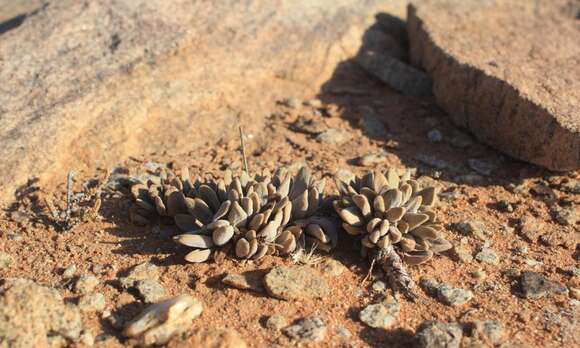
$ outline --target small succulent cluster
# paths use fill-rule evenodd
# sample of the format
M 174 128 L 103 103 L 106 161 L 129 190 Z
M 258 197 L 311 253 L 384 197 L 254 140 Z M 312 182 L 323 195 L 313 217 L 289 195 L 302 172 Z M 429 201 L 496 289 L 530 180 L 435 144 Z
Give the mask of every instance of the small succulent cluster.
M 132 194 L 135 202 L 130 212 L 132 220 L 138 224 L 145 224 L 156 218 L 171 219 L 184 233 L 175 237 L 176 243 L 195 248 L 184 257 L 188 262 L 203 262 L 209 259 L 214 249 L 219 248 L 225 249 L 233 247 L 236 257 L 244 259 L 258 259 L 268 254 L 288 255 L 300 247 L 304 247 L 309 244 L 316 244 L 320 249 L 328 250 L 336 245 L 337 234 L 336 225 L 326 218 L 316 215 L 321 205 L 325 182 L 315 180 L 307 168 L 301 168 L 295 176 L 284 169 L 279 169 L 272 175 L 266 171 L 251 178 L 245 171 L 239 176 L 234 176 L 231 171 L 226 171 L 224 177 L 220 179 L 211 178 L 191 180 L 188 169 L 184 168 L 178 177 L 170 171 L 163 176 L 160 183 L 137 184 L 132 187 Z
M 343 222 L 342 226 L 347 233 L 360 237 L 362 255 L 376 255 L 376 252 L 394 249 L 403 256 L 405 263 L 415 265 L 426 262 L 436 254 L 449 249 L 452 245 L 440 235 L 443 227 L 436 222 L 435 214 L 431 208 L 435 203 L 437 197 L 435 187 L 420 188 L 419 183 L 411 178 L 411 174 L 408 170 L 402 175 L 398 175 L 394 169 L 390 169 L 385 172 L 370 172 L 363 176 L 352 179 L 348 181 L 335 180 L 341 196 L 333 202 L 333 206 Z

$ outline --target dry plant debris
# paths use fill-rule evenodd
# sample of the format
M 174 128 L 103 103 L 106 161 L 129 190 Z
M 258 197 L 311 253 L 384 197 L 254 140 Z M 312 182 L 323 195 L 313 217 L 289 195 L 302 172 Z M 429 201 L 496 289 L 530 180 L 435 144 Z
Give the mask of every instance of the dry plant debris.
M 322 204 L 322 195 L 325 185 L 325 180 L 317 181 L 305 166 L 294 175 L 284 168 L 277 169 L 273 175 L 266 171 L 252 177 L 245 172 L 236 177 L 229 169 L 220 180 L 210 176 L 191 180 L 188 168 L 183 168 L 179 176 L 170 171 L 163 172 L 158 183 L 151 181 L 137 184 L 132 187 L 131 192 L 135 203 L 130 210 L 130 217 L 134 223 L 144 225 L 159 219 L 173 221 L 183 233 L 175 237 L 176 243 L 195 248 L 184 257 L 188 262 L 204 262 L 210 259 L 213 250 L 220 249 L 226 251 L 233 249 L 235 256 L 241 259 L 258 259 L 268 254 L 288 255 L 301 248 L 314 245 L 319 249 L 328 251 L 336 245 L 338 232 L 336 225 L 331 219 L 317 214 Z
M 85 221 L 97 219 L 99 210 L 101 206 L 101 187 L 98 185 L 90 185 L 86 183 L 83 186 L 83 191 L 79 192 L 74 192 L 74 172 L 70 171 L 67 175 L 66 192 L 66 208 L 61 208 L 54 205 L 51 199 L 45 199 L 45 204 L 50 213 L 49 219 L 56 227 L 63 231 L 69 230 L 79 223 Z
M 387 273 L 392 287 L 401 290 L 411 298 L 415 297 L 413 290 L 414 284 L 404 267 L 403 262 L 410 265 L 417 265 L 426 262 L 436 254 L 450 249 L 451 245 L 442 235 L 443 227 L 437 223 L 435 212 L 431 209 L 436 204 L 437 195 L 435 187 L 421 188 L 418 182 L 411 179 L 411 171 L 405 171 L 401 176 L 392 168 L 384 172 L 370 172 L 363 176 L 345 181 L 337 178 L 336 183 L 341 196 L 333 202 L 333 207 L 342 220 L 342 227 L 348 234 L 359 237 L 361 245 L 361 254 L 371 260 L 371 265 L 378 261 Z

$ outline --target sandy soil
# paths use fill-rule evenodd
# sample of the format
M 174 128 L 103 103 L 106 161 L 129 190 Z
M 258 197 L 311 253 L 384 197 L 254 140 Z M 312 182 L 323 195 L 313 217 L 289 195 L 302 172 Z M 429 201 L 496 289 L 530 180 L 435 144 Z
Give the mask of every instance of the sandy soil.
M 470 322 L 476 320 L 499 320 L 504 326 L 505 342 L 528 347 L 572 346 L 580 344 L 577 327 L 577 308 L 569 295 L 553 295 L 537 300 L 524 299 L 519 294 L 517 271 L 533 270 L 572 289 L 580 287 L 580 280 L 566 272 L 578 266 L 576 246 L 579 224 L 561 225 L 553 219 L 553 208 L 577 206 L 580 197 L 561 188 L 569 180 L 579 180 L 579 173 L 556 175 L 511 159 L 475 141 L 464 149 L 449 144 L 457 132 L 431 99 L 400 96 L 367 76 L 351 62 L 344 62 L 316 97 L 324 103 L 320 109 L 304 106 L 293 108 L 274 103 L 260 115 L 242 115 L 242 123 L 251 121 L 253 117 L 266 117 L 266 126 L 260 133 L 247 134 L 247 150 L 251 170 L 304 163 L 321 176 L 330 177 L 339 169 L 347 169 L 358 175 L 370 169 L 357 165 L 355 159 L 366 154 L 384 152 L 384 162 L 369 168 L 416 167 L 419 175 L 432 177 L 445 194 L 438 208 L 438 214 L 446 228 L 447 239 L 476 253 L 485 241 L 461 233 L 454 224 L 468 220 L 481 220 L 485 225 L 487 242 L 500 258 L 498 266 L 478 262 L 462 263 L 450 252 L 423 265 L 409 269 L 416 282 L 424 276 L 474 291 L 475 297 L 462 307 L 447 306 L 421 292 L 417 304 L 401 299 L 399 322 L 391 330 L 370 329 L 358 320 L 358 311 L 381 297 L 369 290 L 373 281 L 361 282 L 369 269 L 345 236 L 332 256 L 345 264 L 349 270 L 335 279 L 328 277 L 332 294 L 325 299 L 287 302 L 250 292 L 225 287 L 220 280 L 225 273 L 267 269 L 276 264 L 289 264 L 290 260 L 268 256 L 258 262 L 239 262 L 228 258 L 220 264 L 213 263 L 194 265 L 182 262 L 184 251 L 149 228 L 135 227 L 128 222 L 126 213 L 128 200 L 120 194 L 104 194 L 99 219 L 83 222 L 67 232 L 60 232 L 49 222 L 45 198 L 64 206 L 66 172 L 59 187 L 37 187 L 33 182 L 19 191 L 16 203 L 5 208 L 0 217 L 0 249 L 16 259 L 12 267 L 0 270 L 0 277 L 26 277 L 59 289 L 66 299 L 74 303 L 77 296 L 62 275 L 63 269 L 74 264 L 78 274 L 95 274 L 101 281 L 96 291 L 105 294 L 108 310 L 128 319 L 145 306 L 138 298 L 120 289 L 116 282 L 131 266 L 150 260 L 161 268 L 160 282 L 169 295 L 188 293 L 200 299 L 206 308 L 194 326 L 203 328 L 224 327 L 236 330 L 251 347 L 292 346 L 287 337 L 264 327 L 265 318 L 280 312 L 292 321 L 317 312 L 324 318 L 328 327 L 327 340 L 312 347 L 360 347 L 409 346 L 413 341 L 415 329 L 425 320 Z M 225 169 L 242 170 L 238 138 L 217 143 L 209 138 L 206 146 L 193 153 L 180 153 L 179 148 L 122 160 L 119 165 L 131 173 L 143 173 L 145 162 L 154 161 L 175 169 L 187 164 L 193 173 L 210 172 L 218 174 Z M 323 128 L 341 128 L 352 134 L 352 139 L 340 145 L 319 144 L 312 135 L 292 131 L 289 126 L 300 116 L 311 118 Z M 83 321 L 99 346 L 112 347 L 124 345 L 120 332 L 98 313 L 84 313 Z M 542 224 L 540 234 L 556 236 L 559 240 L 553 245 L 527 240 L 519 234 L 518 223 L 523 217 L 532 217 Z M 385 123 L 387 135 L 375 138 L 360 126 L 359 119 L 372 113 Z M 494 173 L 466 184 L 473 172 L 468 165 L 468 159 L 482 159 L 495 165 Z M 105 180 L 112 168 L 103 168 L 95 172 L 77 173 L 75 190 L 91 179 Z M 436 128 L 443 134 L 443 141 L 435 143 L 428 139 L 427 132 Z M 437 169 L 425 164 L 425 155 L 443 161 L 444 168 Z M 495 205 L 503 200 L 513 205 L 513 212 L 500 212 Z M 335 332 L 341 326 L 353 335 L 349 338 L 340 338 Z M 485 273 L 484 278 L 473 276 L 478 270 Z

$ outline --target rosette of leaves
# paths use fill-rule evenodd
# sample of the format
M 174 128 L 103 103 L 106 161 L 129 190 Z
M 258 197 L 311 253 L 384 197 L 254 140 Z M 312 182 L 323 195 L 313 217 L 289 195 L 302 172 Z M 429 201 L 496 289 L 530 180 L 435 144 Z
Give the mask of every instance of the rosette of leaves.
M 288 196 L 292 204 L 292 216 L 290 221 L 284 232 L 276 242 L 284 242 L 284 234 L 292 233 L 297 241 L 299 247 L 304 248 L 310 246 L 328 252 L 336 246 L 338 237 L 338 230 L 336 222 L 332 219 L 326 216 L 320 214 L 324 204 L 323 194 L 326 183 L 324 179 L 317 181 L 307 168 L 303 167 L 290 181 L 290 187 Z M 283 168 L 279 175 L 286 176 L 290 176 Z
M 435 255 L 452 247 L 442 234 L 442 226 L 438 224 L 432 208 L 436 202 L 437 194 L 435 187 L 421 188 L 418 182 L 412 179 L 409 170 L 400 175 L 392 168 L 384 172 L 370 172 L 361 177 L 356 177 L 348 181 L 335 180 L 341 196 L 333 202 L 333 207 L 341 219 L 343 228 L 347 233 L 358 237 L 361 244 L 361 253 L 372 260 L 381 262 L 391 279 L 394 287 L 410 288 L 412 283 L 401 262 L 401 257 L 406 264 L 417 265 L 426 262 Z
M 204 262 L 210 258 L 213 249 L 232 247 L 236 257 L 243 259 L 258 259 L 268 254 L 276 254 L 287 255 L 296 250 L 305 234 L 315 236 L 326 242 L 333 240 L 321 226 L 322 235 L 315 229 L 317 220 L 313 217 L 320 204 L 323 185 L 317 185 L 306 168 L 302 168 L 294 177 L 282 168 L 271 175 L 267 172 L 251 177 L 245 171 L 239 176 L 234 176 L 228 170 L 222 179 L 217 180 L 212 178 L 204 181 L 195 181 L 184 197 L 183 211 L 177 212 L 174 216 L 175 222 L 185 233 L 175 237 L 177 243 L 196 248 L 184 257 L 188 262 Z M 311 219 L 309 224 L 305 224 L 306 218 Z
M 170 170 L 162 170 L 159 174 L 159 181 L 148 180 L 147 183 L 137 183 L 131 186 L 131 192 L 134 203 L 130 208 L 129 212 L 129 216 L 132 222 L 137 225 L 146 225 L 154 222 L 158 220 L 164 220 L 167 222 L 172 222 L 175 215 L 186 211 L 185 198 L 191 190 L 192 186 L 189 180 L 189 172 L 187 168 L 181 170 L 181 177 L 177 176 Z

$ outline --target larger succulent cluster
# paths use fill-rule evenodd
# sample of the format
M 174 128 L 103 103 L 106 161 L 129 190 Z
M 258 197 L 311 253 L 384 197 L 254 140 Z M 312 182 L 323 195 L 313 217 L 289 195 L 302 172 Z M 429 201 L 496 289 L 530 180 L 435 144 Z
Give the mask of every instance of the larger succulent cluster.
M 401 254 L 406 263 L 412 265 L 420 264 L 429 260 L 433 255 L 449 249 L 451 245 L 441 234 L 442 226 L 437 223 L 435 214 L 431 208 L 435 203 L 437 197 L 435 187 L 420 188 L 419 182 L 411 179 L 411 174 L 408 170 L 402 175 L 398 175 L 395 169 L 390 169 L 384 174 L 380 172 L 370 172 L 363 176 L 346 181 L 336 180 L 341 196 L 333 202 L 333 207 L 343 221 L 342 225 L 345 231 L 360 238 L 362 254 L 367 255 L 385 254 L 384 251 L 393 249 Z
M 249 259 L 258 259 L 267 254 L 276 254 L 286 255 L 309 243 L 315 243 L 322 249 L 327 250 L 336 245 L 337 232 L 334 224 L 326 218 L 315 215 L 321 204 L 325 181 L 317 182 L 306 168 L 301 168 L 295 176 L 284 169 L 279 169 L 272 175 L 266 171 L 251 178 L 245 171 L 239 176 L 234 176 L 231 171 L 226 171 L 224 177 L 220 179 L 211 178 L 191 180 L 187 168 L 183 168 L 179 177 L 170 172 L 157 184 L 150 182 L 133 186 L 132 191 L 135 203 L 130 214 L 134 222 L 145 223 L 154 218 L 171 218 L 184 233 L 175 237 L 176 243 L 195 248 L 184 257 L 188 262 L 203 262 L 209 259 L 214 249 L 233 246 L 234 253 L 238 258 Z

